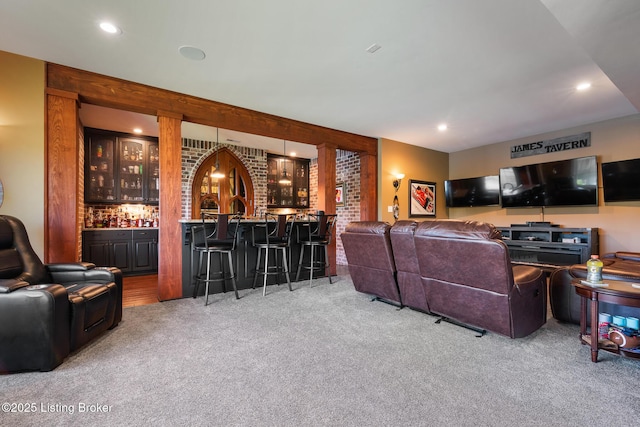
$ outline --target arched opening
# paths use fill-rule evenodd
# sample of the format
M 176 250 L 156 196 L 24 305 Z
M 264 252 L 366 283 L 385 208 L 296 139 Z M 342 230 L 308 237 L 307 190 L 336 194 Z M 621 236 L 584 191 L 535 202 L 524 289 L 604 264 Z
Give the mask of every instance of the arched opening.
M 192 219 L 200 218 L 202 212 L 239 214 L 246 215 L 253 215 L 254 201 L 254 191 L 249 172 L 241 161 L 228 148 L 221 148 L 209 156 L 200 166 L 196 172 L 192 186 Z M 215 171 L 224 174 L 224 178 L 216 178 L 212 176 Z M 216 169 L 216 164 L 219 164 L 219 170 Z

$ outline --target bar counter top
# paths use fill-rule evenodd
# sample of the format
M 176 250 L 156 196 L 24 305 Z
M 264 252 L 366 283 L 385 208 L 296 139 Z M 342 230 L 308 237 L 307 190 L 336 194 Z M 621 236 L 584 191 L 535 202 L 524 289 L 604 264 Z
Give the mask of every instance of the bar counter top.
M 83 228 L 82 231 L 112 231 L 133 230 L 157 230 L 160 228 L 156 227 L 94 227 L 90 228 Z
M 260 223 L 264 222 L 264 217 L 244 217 L 239 221 L 242 223 Z M 185 224 L 201 224 L 203 219 L 187 219 L 183 218 L 177 221 L 180 223 Z M 309 222 L 308 218 L 304 217 L 302 218 L 298 218 L 293 222 L 304 223 Z M 216 222 L 213 220 L 204 220 L 207 222 Z M 313 219 L 312 222 L 316 222 Z

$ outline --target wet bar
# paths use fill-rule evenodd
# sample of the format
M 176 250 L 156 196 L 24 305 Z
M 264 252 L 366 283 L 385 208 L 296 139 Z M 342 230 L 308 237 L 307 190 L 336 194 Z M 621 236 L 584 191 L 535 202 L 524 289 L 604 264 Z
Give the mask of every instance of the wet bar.
M 264 224 L 264 220 L 256 217 L 241 219 L 237 236 L 236 249 L 233 255 L 233 264 L 236 277 L 237 286 L 239 290 L 252 289 L 258 250 L 252 244 L 252 229 L 259 224 Z M 198 259 L 193 255 L 191 227 L 204 223 L 199 219 L 184 219 L 180 220 L 182 236 L 182 297 L 192 297 L 194 288 L 194 278 L 198 268 Z M 300 218 L 295 221 L 289 254 L 289 269 L 292 282 L 295 280 L 296 272 L 302 245 L 297 241 L 308 239 L 309 227 L 308 219 Z M 210 293 L 220 293 L 224 291 L 222 282 L 210 285 Z M 308 270 L 302 270 L 299 283 L 309 279 Z M 219 259 L 215 256 L 212 262 L 212 268 L 220 269 Z M 259 233 L 264 233 L 264 227 L 257 227 L 255 231 L 256 237 L 260 237 Z M 307 250 L 303 262 L 305 266 L 309 264 L 309 253 Z M 226 291 L 232 291 L 231 283 L 229 279 L 226 283 Z M 279 279 L 281 284 L 286 285 L 286 280 L 283 274 Z M 204 286 L 200 286 L 198 296 L 204 295 Z M 268 284 L 276 284 L 275 277 L 270 277 Z M 325 276 L 324 272 L 316 272 L 313 276 Z

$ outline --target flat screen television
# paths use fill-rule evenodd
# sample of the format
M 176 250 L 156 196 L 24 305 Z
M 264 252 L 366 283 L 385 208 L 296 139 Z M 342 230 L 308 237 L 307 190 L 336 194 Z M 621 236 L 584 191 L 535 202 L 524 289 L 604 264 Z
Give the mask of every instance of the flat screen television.
M 581 158 L 520 166 L 501 168 L 499 173 L 500 183 L 501 203 L 502 207 L 536 207 L 559 206 L 597 206 L 597 163 L 595 155 Z
M 499 205 L 500 203 L 499 179 L 498 175 L 459 179 L 448 180 L 444 182 L 446 205 L 448 207 L 469 207 Z
M 612 162 L 602 163 L 602 174 L 604 194 L 604 202 L 629 201 L 635 201 L 640 200 L 640 158 L 636 159 L 632 159 Z

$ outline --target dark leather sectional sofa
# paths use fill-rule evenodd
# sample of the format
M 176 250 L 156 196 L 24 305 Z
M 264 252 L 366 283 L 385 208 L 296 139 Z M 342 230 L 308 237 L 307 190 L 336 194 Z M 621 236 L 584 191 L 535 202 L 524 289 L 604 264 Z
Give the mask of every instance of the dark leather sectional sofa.
M 513 266 L 510 261 L 508 250 L 494 225 L 472 221 L 434 220 L 421 222 L 399 221 L 393 226 L 383 222 L 351 222 L 341 236 L 351 275 L 356 290 L 397 305 L 405 306 L 478 329 L 487 330 L 513 338 L 527 336 L 542 326 L 547 318 L 546 281 L 544 273 L 538 268 L 527 266 Z

